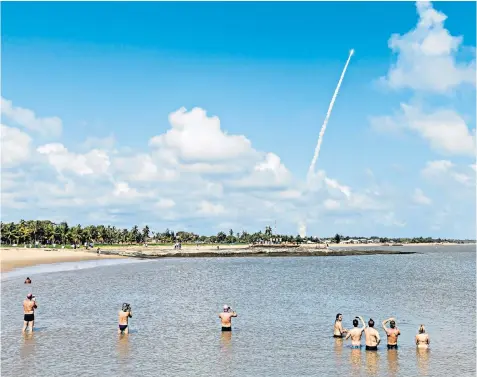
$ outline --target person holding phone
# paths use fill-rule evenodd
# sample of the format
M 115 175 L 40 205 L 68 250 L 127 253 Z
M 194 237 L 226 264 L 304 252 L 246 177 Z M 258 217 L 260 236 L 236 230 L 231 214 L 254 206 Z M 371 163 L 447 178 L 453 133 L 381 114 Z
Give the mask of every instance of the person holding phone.
M 224 311 L 218 315 L 221 320 L 222 331 L 231 331 L 232 329 L 232 322 L 231 324 L 232 317 L 237 317 L 237 313 L 236 312 L 231 310 L 230 306 L 226 305 L 224 305 L 223 310 Z
M 118 334 L 128 334 L 129 332 L 128 322 L 129 318 L 132 318 L 132 312 L 131 305 L 127 303 L 123 303 L 121 312 L 120 310 L 119 313 L 119 323 Z
M 361 316 L 357 316 L 353 321 L 353 329 L 349 330 L 347 333 L 345 340 L 351 338 L 352 344 L 351 348 L 359 349 L 361 346 L 361 338 L 364 331 L 366 327 L 364 320 Z M 358 323 L 359 325 L 358 319 L 360 320 L 363 326 L 360 328 L 358 328 Z
M 26 298 L 23 302 L 24 318 L 24 323 L 22 331 L 23 334 L 29 326 L 31 332 L 33 332 L 34 322 L 34 310 L 38 307 L 36 301 L 35 296 L 32 295 L 32 293 L 29 293 Z

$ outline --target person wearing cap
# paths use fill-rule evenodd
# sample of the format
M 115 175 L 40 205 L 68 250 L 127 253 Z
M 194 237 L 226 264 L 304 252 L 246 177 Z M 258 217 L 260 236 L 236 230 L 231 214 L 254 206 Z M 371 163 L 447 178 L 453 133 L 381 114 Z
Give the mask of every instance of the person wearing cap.
M 24 315 L 24 325 L 22 331 L 24 334 L 29 324 L 30 328 L 30 332 L 33 332 L 34 322 L 34 310 L 38 307 L 35 298 L 36 297 L 31 294 L 33 293 L 29 293 L 23 303 Z
M 397 343 L 398 337 L 400 334 L 400 330 L 396 327 L 396 323 L 394 318 L 390 318 L 382 322 L 382 326 L 387 336 L 387 348 L 390 349 L 397 349 Z M 390 328 L 387 328 L 385 324 L 389 322 L 390 324 Z
M 425 328 L 423 324 L 421 324 L 419 328 L 418 333 L 415 338 L 417 348 L 428 348 L 430 343 L 429 335 L 426 333 Z
M 370 318 L 368 322 L 368 327 L 364 328 L 365 338 L 366 348 L 364 348 L 368 351 L 377 351 L 377 347 L 380 343 L 381 340 L 378 332 L 374 327 L 374 320 Z
M 230 306 L 226 305 L 224 305 L 223 310 L 224 311 L 218 315 L 221 320 L 222 331 L 231 331 L 232 329 L 231 318 L 233 317 L 237 317 L 237 313 L 231 310 Z

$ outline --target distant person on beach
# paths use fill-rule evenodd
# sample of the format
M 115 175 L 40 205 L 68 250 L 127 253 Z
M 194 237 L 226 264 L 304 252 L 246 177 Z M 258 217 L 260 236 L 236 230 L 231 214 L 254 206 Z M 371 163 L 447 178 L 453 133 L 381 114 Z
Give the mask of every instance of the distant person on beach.
M 381 340 L 378 331 L 374 328 L 374 324 L 375 324 L 373 319 L 368 320 L 368 327 L 364 329 L 365 336 L 366 350 L 371 351 L 377 351 L 377 347 L 380 343 Z
M 97 249 L 97 256 L 100 256 L 101 252 L 99 246 Z
M 397 349 L 397 343 L 398 337 L 400 334 L 400 330 L 396 327 L 396 323 L 394 318 L 390 318 L 382 322 L 382 326 L 387 336 L 387 348 L 390 349 Z M 386 324 L 388 321 L 390 324 L 390 328 L 386 328 Z
M 222 331 L 231 331 L 232 329 L 232 325 L 231 321 L 232 317 L 237 317 L 237 313 L 231 310 L 230 306 L 226 305 L 224 305 L 223 310 L 224 311 L 218 315 L 221 320 Z
M 353 324 L 354 328 L 348 331 L 345 340 L 351 338 L 352 344 L 352 348 L 360 348 L 361 346 L 361 338 L 366 326 L 364 320 L 360 315 L 353 320 Z M 358 323 L 359 325 L 358 318 L 361 321 L 363 326 L 360 328 L 358 328 Z
M 339 312 L 336 316 L 336 317 L 334 325 L 334 332 L 333 337 L 338 338 L 343 338 L 343 334 L 344 334 L 348 332 L 348 330 L 344 329 L 342 325 L 342 314 L 340 313 Z
M 127 303 L 123 303 L 121 312 L 120 310 L 119 313 L 119 323 L 118 334 L 128 334 L 129 332 L 128 322 L 129 318 L 132 318 L 132 312 L 131 305 Z
M 426 333 L 424 325 L 421 324 L 419 328 L 418 333 L 415 338 L 416 342 L 416 346 L 419 348 L 428 348 L 430 344 L 430 342 L 429 335 Z
M 31 280 L 28 276 L 24 282 L 24 284 L 31 284 Z
M 38 307 L 35 298 L 36 297 L 31 294 L 33 293 L 28 293 L 27 298 L 23 301 L 24 319 L 24 325 L 22 331 L 23 334 L 26 330 L 29 325 L 30 328 L 30 332 L 33 332 L 34 322 L 34 310 Z

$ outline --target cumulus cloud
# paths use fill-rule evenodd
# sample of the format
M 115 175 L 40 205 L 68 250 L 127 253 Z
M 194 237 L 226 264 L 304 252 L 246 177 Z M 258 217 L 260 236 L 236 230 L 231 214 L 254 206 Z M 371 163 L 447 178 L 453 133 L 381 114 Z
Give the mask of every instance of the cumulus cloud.
M 427 1 L 417 1 L 416 6 L 419 18 L 416 27 L 404 34 L 393 34 L 389 40 L 389 46 L 397 56 L 397 61 L 390 68 L 387 76 L 382 78 L 383 82 L 391 88 L 396 89 L 407 88 L 420 91 L 445 93 L 463 84 L 475 85 L 476 76 L 475 71 L 476 65 L 474 60 L 467 62 L 459 62 L 456 57 L 457 52 L 462 46 L 463 36 L 454 36 L 444 27 L 444 23 L 447 18 L 445 14 L 434 9 L 431 3 Z
M 432 202 L 432 200 L 424 194 L 424 193 L 421 189 L 417 188 L 414 191 L 412 198 L 414 203 L 421 205 L 430 205 Z
M 57 117 L 37 117 L 35 113 L 31 110 L 20 107 L 15 107 L 11 101 L 1 97 L 1 114 L 9 119 L 13 122 L 31 131 L 36 132 L 44 136 L 58 137 L 61 133 L 62 129 L 62 120 Z
M 475 186 L 475 172 L 469 172 L 468 168 L 456 165 L 448 160 L 437 160 L 433 161 L 428 161 L 425 166 L 421 171 L 421 175 L 426 179 L 432 182 L 440 183 L 444 184 L 457 183 L 464 186 L 471 187 Z
M 475 128 L 471 131 L 462 117 L 453 110 L 445 109 L 440 109 L 427 113 L 423 112 L 419 107 L 403 103 L 401 105 L 401 111 L 392 116 L 371 117 L 371 124 L 375 129 L 388 131 L 390 129 L 407 129 L 417 133 L 428 142 L 433 149 L 443 154 L 454 155 L 474 156 L 476 143 Z
M 1 147 L 1 162 L 3 167 L 11 167 L 27 161 L 30 157 L 31 151 L 32 138 L 26 133 L 16 128 L 9 127 L 2 124 L 1 127 L 0 137 Z

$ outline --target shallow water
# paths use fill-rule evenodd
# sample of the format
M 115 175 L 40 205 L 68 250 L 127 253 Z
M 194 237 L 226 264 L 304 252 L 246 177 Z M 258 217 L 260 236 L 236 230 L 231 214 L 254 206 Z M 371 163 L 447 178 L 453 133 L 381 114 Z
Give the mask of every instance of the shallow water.
M 475 246 L 416 248 L 421 254 L 335 257 L 261 258 L 216 258 L 164 259 L 131 264 L 118 264 L 58 272 L 29 271 L 33 281 L 31 287 L 23 284 L 24 275 L 12 275 L 2 282 L 2 327 L 1 373 L 6 376 L 306 376 L 324 375 L 369 376 L 475 376 L 475 256 Z M 394 316 L 402 333 L 399 351 L 387 351 L 384 344 L 377 353 L 349 349 L 348 345 L 331 337 L 334 318 L 337 312 L 343 313 L 345 327 L 350 327 L 355 314 L 378 321 Z M 22 299 L 31 289 L 37 297 L 36 333 L 22 337 Z M 120 337 L 116 334 L 117 313 L 123 302 L 131 302 L 134 315 L 130 323 L 132 334 Z M 224 303 L 230 304 L 240 315 L 234 319 L 233 333 L 221 334 L 217 315 Z M 417 352 L 414 345 L 414 337 L 420 323 L 424 323 L 431 338 L 431 351 Z

